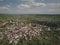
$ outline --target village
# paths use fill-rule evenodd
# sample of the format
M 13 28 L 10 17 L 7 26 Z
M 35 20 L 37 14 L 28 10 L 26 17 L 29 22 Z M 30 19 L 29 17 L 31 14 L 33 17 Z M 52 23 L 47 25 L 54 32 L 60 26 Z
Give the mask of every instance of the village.
M 50 27 L 45 26 L 37 24 L 31 23 L 25 24 L 27 23 L 22 22 L 17 19 L 15 20 L 10 20 L 0 25 L 0 27 L 5 27 L 6 30 L 4 32 L 0 32 L 0 39 L 1 41 L 4 37 L 5 35 L 9 41 L 9 44 L 13 43 L 17 44 L 19 40 L 23 39 L 26 40 L 31 40 L 36 37 L 41 37 L 43 33 L 44 30 L 49 31 L 51 30 Z M 48 38 L 47 36 L 46 39 Z

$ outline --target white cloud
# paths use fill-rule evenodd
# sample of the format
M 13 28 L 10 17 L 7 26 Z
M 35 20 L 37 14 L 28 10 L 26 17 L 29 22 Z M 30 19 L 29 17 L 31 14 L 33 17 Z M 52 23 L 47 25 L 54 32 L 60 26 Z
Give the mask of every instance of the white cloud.
M 20 13 L 24 13 L 35 14 L 39 14 L 37 13 L 42 14 L 56 14 L 60 13 L 60 9 L 59 11 L 60 8 L 58 10 L 58 6 L 59 8 L 60 6 L 60 3 L 43 3 L 33 2 L 35 3 L 27 4 L 21 4 L 16 7 L 20 8 L 17 10 L 17 14 L 18 12 Z M 20 11 L 21 8 L 23 9 L 21 10 Z M 42 8 L 39 7 L 44 7 Z M 24 10 L 23 8 L 24 7 Z M 31 9 L 31 7 L 32 7 L 32 8 Z M 36 7 L 36 8 L 35 9 L 35 7 Z M 28 8 L 28 9 L 27 10 L 27 8 Z
M 40 6 L 43 7 L 47 5 L 44 3 L 33 3 L 33 6 L 38 6 L 36 7 Z
M 43 7 L 47 7 L 52 8 L 56 8 L 60 7 L 60 3 L 41 3 L 36 2 L 32 3 L 33 6 L 40 7 L 38 6 Z
M 29 4 L 32 8 L 33 6 L 36 7 L 43 7 L 54 8 L 60 7 L 60 3 L 48 3 L 36 2 L 36 0 L 22 0 L 20 1 L 25 1 L 24 4 Z M 39 0 L 42 1 L 47 1 L 45 0 Z
M 32 2 L 36 0 L 20 0 L 23 1 Z
M 17 5 L 17 8 L 22 9 L 27 8 L 31 8 L 34 7 L 32 8 L 38 7 L 49 8 L 56 8 L 60 7 L 60 3 L 43 3 L 33 2 L 35 3 L 27 4 L 21 4 Z
M 10 10 L 10 6 L 8 5 L 4 5 L 6 6 L 2 6 L 1 5 L 0 10 Z
M 0 9 L 6 10 L 10 9 L 7 7 L 0 7 Z
M 33 8 L 38 7 L 45 7 L 47 5 L 44 3 L 32 3 L 30 4 L 21 4 L 17 5 L 17 8 L 20 9 L 28 8 L 32 8 L 33 6 Z
M 35 1 L 37 0 L 22 0 L 20 1 L 25 1 L 23 5 L 23 7 L 29 7 L 27 8 L 32 7 L 43 7 L 47 5 L 44 3 L 39 2 L 41 3 L 37 2 Z M 43 1 L 45 0 L 40 0 Z M 20 7 L 22 6 L 17 6 Z
M 30 5 L 24 4 L 20 4 L 16 7 L 20 9 L 26 8 L 30 8 Z
M 29 13 L 32 14 L 32 13 L 35 13 L 36 14 L 37 13 L 38 14 L 38 13 L 42 13 L 43 14 L 43 13 L 60 13 L 60 10 L 59 9 L 60 9 L 59 7 L 60 7 L 60 3 L 42 3 L 42 2 L 35 2 L 35 0 L 22 0 L 22 1 L 28 1 L 17 5 L 16 7 L 14 7 L 12 10 L 10 5 L 12 5 L 12 3 L 10 3 L 10 5 L 5 5 L 5 6 L 0 7 L 0 12 L 1 10 L 5 10 L 6 12 L 8 12 L 8 13 Z M 41 1 L 44 1 L 44 0 L 41 0 Z M 9 11 L 6 11 L 6 10 L 9 10 Z M 41 8 L 40 8 L 41 7 Z M 59 8 L 59 9 L 58 8 Z M 11 11 L 10 11 L 11 10 Z
M 28 4 L 31 4 L 35 2 L 35 0 L 20 0 Z

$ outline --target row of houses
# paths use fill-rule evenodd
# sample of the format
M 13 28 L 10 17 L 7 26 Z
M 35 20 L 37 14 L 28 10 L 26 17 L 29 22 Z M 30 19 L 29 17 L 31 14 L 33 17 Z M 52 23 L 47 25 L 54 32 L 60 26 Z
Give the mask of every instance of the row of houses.
M 31 23 L 27 24 L 22 22 L 14 21 L 10 20 L 7 24 L 6 26 L 6 30 L 4 31 L 4 35 L 2 31 L 0 34 L 1 35 L 0 39 L 3 39 L 3 35 L 7 36 L 8 41 L 9 39 L 9 44 L 13 43 L 17 44 L 19 40 L 23 39 L 24 40 L 31 40 L 36 37 L 41 37 L 41 34 L 43 34 L 43 31 L 46 30 L 50 31 L 51 30 L 50 27 L 44 25 L 36 24 L 32 23 L 34 24 Z M 8 25 L 9 25 L 9 26 L 8 27 Z

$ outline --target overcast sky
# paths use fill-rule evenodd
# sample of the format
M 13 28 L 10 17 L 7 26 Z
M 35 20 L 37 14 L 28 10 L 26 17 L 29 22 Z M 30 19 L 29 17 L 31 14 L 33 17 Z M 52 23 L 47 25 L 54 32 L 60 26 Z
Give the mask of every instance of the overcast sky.
M 0 0 L 0 13 L 9 14 L 60 14 L 60 0 Z

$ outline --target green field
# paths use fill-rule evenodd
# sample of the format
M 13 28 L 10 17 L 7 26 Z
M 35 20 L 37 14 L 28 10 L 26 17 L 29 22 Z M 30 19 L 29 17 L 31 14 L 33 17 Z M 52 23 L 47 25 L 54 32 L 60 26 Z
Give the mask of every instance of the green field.
M 48 14 L 34 14 L 36 15 L 32 14 L 23 14 L 25 15 L 22 14 L 18 15 L 14 14 L 16 15 L 12 14 L 0 14 L 0 21 L 3 21 L 11 19 L 15 17 L 17 18 L 21 18 L 33 20 L 46 21 L 60 21 L 60 15 L 58 14 L 50 14 L 52 15 Z

